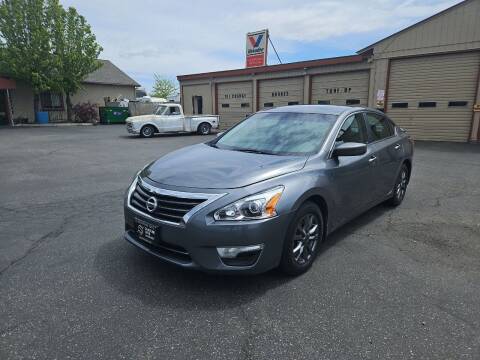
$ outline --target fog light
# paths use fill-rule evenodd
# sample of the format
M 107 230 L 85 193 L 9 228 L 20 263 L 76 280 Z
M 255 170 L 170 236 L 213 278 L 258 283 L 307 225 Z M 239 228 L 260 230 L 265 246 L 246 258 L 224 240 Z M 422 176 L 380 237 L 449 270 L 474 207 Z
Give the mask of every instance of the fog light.
M 258 245 L 243 246 L 231 247 L 220 247 L 216 249 L 223 263 L 230 266 L 249 266 L 254 264 L 257 260 L 264 245 L 260 244 Z
M 237 247 L 225 247 L 217 248 L 218 255 L 222 258 L 236 258 L 239 254 L 249 252 L 254 252 L 259 251 L 263 249 L 263 244 L 258 245 L 245 246 Z

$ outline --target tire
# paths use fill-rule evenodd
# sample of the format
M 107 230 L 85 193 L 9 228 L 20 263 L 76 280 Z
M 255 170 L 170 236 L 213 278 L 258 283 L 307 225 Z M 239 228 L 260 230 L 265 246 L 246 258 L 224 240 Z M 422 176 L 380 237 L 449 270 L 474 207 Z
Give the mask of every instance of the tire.
M 151 125 L 146 125 L 142 127 L 140 131 L 140 136 L 146 138 L 150 138 L 154 136 L 155 132 L 155 128 Z
M 322 212 L 318 206 L 312 202 L 307 202 L 300 207 L 290 225 L 283 247 L 282 258 L 280 264 L 280 269 L 284 274 L 292 276 L 297 276 L 306 272 L 312 265 L 317 255 L 324 236 L 324 224 Z M 311 235 L 307 235 L 310 231 Z
M 408 184 L 409 171 L 407 165 L 403 164 L 400 171 L 394 186 L 393 190 L 393 194 L 391 198 L 387 200 L 387 204 L 391 206 L 397 206 L 401 204 L 405 196 Z
M 211 131 L 211 125 L 208 123 L 201 123 L 198 128 L 197 131 L 198 134 L 203 135 L 209 135 Z

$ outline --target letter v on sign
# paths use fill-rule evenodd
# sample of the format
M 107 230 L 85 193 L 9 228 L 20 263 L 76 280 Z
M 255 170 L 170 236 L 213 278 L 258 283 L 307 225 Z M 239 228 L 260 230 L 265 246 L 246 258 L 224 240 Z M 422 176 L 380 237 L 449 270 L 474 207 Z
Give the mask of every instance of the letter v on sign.
M 259 45 L 262 40 L 263 36 L 263 34 L 259 34 L 255 40 L 255 37 L 253 36 L 249 36 L 249 40 L 252 46 L 253 47 L 255 48 L 259 46 Z

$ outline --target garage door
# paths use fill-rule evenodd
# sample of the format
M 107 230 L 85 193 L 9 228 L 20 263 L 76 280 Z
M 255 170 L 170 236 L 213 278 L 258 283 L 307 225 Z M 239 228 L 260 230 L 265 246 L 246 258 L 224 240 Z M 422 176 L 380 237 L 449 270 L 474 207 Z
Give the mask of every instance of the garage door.
M 282 106 L 303 104 L 304 100 L 304 96 L 303 92 L 304 86 L 304 82 L 303 77 L 294 77 L 294 78 L 263 80 L 259 81 L 259 110 L 269 108 Z
M 228 129 L 242 120 L 253 111 L 253 82 L 237 82 L 236 83 L 218 84 L 217 92 L 218 100 L 218 111 L 220 118 L 221 129 Z
M 355 72 L 351 72 L 339 73 L 316 75 L 312 77 L 312 104 L 327 104 L 338 105 L 361 106 L 367 106 L 368 102 L 369 76 L 369 71 L 357 71 Z
M 468 141 L 472 118 L 473 106 L 480 60 L 480 55 L 477 51 L 470 53 L 460 53 L 392 60 L 391 64 L 388 97 L 388 114 L 397 124 L 408 130 L 414 139 L 444 141 Z

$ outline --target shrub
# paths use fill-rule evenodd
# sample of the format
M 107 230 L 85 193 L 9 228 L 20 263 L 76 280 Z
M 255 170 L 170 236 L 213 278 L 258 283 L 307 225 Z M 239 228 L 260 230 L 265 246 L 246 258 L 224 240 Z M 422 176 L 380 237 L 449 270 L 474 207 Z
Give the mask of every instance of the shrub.
M 98 109 L 97 105 L 89 102 L 84 102 L 86 103 L 81 103 L 77 104 L 72 108 L 77 122 L 95 123 L 99 121 Z

